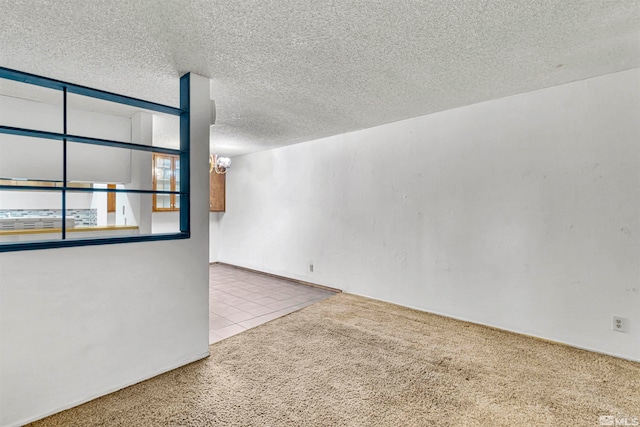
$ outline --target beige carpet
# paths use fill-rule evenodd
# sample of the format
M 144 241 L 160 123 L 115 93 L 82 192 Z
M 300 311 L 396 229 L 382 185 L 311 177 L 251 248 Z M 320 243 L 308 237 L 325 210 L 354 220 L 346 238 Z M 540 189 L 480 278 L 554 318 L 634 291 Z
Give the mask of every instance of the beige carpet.
M 324 301 L 211 346 L 211 357 L 45 419 L 35 424 L 39 426 L 437 426 L 599 426 L 599 415 L 640 416 L 640 364 L 453 320 L 347 294 L 339 294 Z

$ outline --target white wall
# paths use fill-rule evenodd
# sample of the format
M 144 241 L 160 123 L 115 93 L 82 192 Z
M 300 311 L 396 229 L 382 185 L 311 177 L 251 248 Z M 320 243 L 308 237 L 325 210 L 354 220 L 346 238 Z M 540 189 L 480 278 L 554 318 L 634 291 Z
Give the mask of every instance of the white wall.
M 108 206 L 107 193 L 98 192 L 92 194 L 91 203 L 91 208 L 96 210 L 96 226 L 105 226 L 109 224 L 109 215 L 113 216 L 113 223 L 115 223 L 115 213 L 111 213 L 107 212 Z M 94 184 L 92 188 L 107 188 L 107 184 Z
M 219 228 L 220 220 L 224 217 L 224 213 L 218 212 L 210 212 L 210 226 L 209 249 L 209 262 L 211 263 L 219 261 L 220 245 L 221 245 L 220 238 L 220 233 Z
M 179 118 L 175 116 L 171 116 L 160 114 L 154 114 L 153 127 L 153 145 L 161 147 L 179 149 L 179 138 L 180 134 L 179 129 Z
M 119 225 L 124 224 L 138 226 L 140 234 L 150 234 L 152 218 L 152 195 L 148 194 L 122 193 L 116 193 L 115 223 Z M 153 166 L 152 153 L 136 150 L 131 152 L 130 174 L 131 178 L 129 182 L 123 185 L 124 188 L 133 189 L 152 189 L 152 170 Z M 143 145 L 153 146 L 153 126 L 154 116 L 146 112 L 135 113 L 132 119 L 132 142 Z
M 208 355 L 208 223 L 209 79 L 192 75 L 191 92 L 191 238 L 187 240 L 166 241 L 5 253 L 0 255 L 0 425 L 9 426 L 21 424 L 107 393 Z
M 153 212 L 152 216 L 152 220 L 151 229 L 152 234 L 173 233 L 179 232 L 179 226 L 180 222 L 179 215 L 179 211 L 171 211 L 167 212 Z
M 343 289 L 349 292 L 541 337 L 640 361 L 640 73 L 636 69 L 319 140 L 234 158 L 233 167 L 227 175 L 227 212 L 219 218 L 220 261 Z M 629 318 L 629 334 L 611 331 L 612 315 Z M 312 261 L 316 271 L 308 272 Z
M 62 201 L 61 192 L 32 192 L 7 190 L 5 191 L 0 191 L 0 209 L 61 209 Z M 92 197 L 92 193 L 67 193 L 67 209 L 89 209 L 93 207 Z M 105 210 L 106 208 L 106 198 L 105 200 Z

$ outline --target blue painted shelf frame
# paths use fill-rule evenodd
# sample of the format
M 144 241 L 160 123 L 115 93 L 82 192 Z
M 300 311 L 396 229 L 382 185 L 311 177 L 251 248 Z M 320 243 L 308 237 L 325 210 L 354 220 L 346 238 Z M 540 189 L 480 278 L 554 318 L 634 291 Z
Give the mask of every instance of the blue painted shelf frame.
M 63 147 L 63 181 L 61 187 L 23 186 L 0 185 L 0 190 L 19 191 L 53 191 L 62 193 L 62 239 L 58 240 L 0 243 L 0 252 L 5 252 L 83 246 L 167 240 L 186 239 L 190 236 L 190 74 L 185 74 L 180 79 L 180 108 L 173 107 L 48 78 L 6 68 L 0 66 L 0 79 L 6 79 L 62 91 L 63 103 L 63 133 L 48 132 L 0 125 L 0 133 L 62 141 Z M 176 233 L 155 234 L 84 239 L 66 239 L 66 198 L 69 191 L 78 192 L 105 192 L 151 194 L 180 194 L 181 205 L 180 212 L 180 231 Z M 181 168 L 180 173 L 181 191 L 164 191 L 127 189 L 85 188 L 69 187 L 67 179 L 67 142 L 81 143 L 176 155 L 180 157 Z M 68 93 L 76 94 L 172 115 L 179 116 L 180 122 L 180 150 L 67 134 L 67 97 Z

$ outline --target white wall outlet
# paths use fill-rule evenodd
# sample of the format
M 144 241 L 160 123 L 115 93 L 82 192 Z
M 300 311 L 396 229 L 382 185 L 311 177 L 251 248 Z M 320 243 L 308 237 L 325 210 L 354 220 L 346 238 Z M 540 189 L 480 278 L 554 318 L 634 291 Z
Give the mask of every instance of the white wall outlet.
M 623 332 L 627 332 L 627 329 L 628 319 L 620 317 L 614 316 L 613 317 L 613 321 L 612 328 L 614 331 Z
M 311 262 L 309 265 L 309 271 L 312 272 L 314 271 L 314 266 Z

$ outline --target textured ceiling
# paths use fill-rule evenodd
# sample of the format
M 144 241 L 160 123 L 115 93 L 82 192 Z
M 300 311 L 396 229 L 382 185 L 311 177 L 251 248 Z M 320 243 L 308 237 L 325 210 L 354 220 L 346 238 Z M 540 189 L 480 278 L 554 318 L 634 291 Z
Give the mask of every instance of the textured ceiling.
M 172 105 L 178 105 L 178 77 L 189 70 L 212 78 L 211 93 L 218 107 L 218 122 L 212 129 L 212 145 L 219 154 L 234 155 L 350 131 L 640 66 L 640 0 L 457 0 L 388 0 L 310 1 L 272 0 L 115 0 L 111 1 L 61 0 L 0 0 L 0 65 L 37 74 Z

